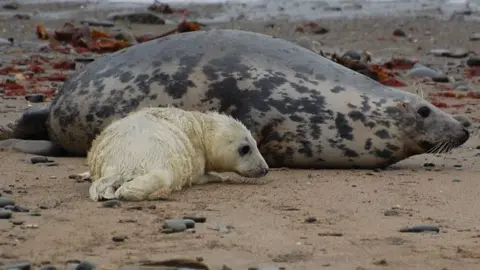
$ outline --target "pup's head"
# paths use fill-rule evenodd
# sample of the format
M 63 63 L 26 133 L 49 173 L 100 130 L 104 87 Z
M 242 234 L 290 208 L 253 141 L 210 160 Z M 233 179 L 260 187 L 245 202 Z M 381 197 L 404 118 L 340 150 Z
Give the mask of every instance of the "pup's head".
M 270 168 L 257 148 L 257 144 L 249 130 L 239 121 L 229 116 L 209 111 L 205 135 L 207 143 L 206 147 L 207 155 L 207 170 L 219 172 L 234 172 L 242 176 L 255 178 L 265 176 Z

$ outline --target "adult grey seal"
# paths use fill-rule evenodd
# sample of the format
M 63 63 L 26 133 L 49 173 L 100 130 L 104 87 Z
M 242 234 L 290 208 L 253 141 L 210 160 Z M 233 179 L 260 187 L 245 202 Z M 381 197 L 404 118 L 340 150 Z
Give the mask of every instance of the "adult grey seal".
M 417 95 L 390 88 L 300 46 L 282 39 L 247 31 L 221 29 L 177 34 L 137 45 L 100 58 L 68 78 L 49 107 L 33 114 L 42 116 L 45 124 L 42 130 L 28 123 L 33 113 L 27 112 L 13 127 L 13 137 L 27 139 L 48 138 L 71 154 L 85 155 L 96 135 L 111 122 L 141 107 L 172 105 L 183 109 L 200 111 L 217 110 L 231 115 L 245 124 L 257 140 L 260 151 L 270 167 L 311 168 L 372 168 L 385 167 L 414 155 L 435 151 L 447 151 L 468 141 L 469 133 L 460 122 Z

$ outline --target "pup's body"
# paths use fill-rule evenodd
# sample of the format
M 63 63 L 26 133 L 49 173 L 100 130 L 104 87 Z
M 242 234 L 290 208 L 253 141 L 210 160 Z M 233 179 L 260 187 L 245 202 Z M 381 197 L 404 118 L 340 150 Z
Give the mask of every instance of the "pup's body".
M 247 177 L 260 177 L 266 175 L 268 171 L 268 166 L 258 149 L 255 141 L 250 132 L 243 124 L 229 116 L 213 112 L 202 113 L 195 111 L 188 111 L 171 107 L 163 108 L 155 107 L 142 109 L 114 122 L 104 129 L 93 142 L 87 157 L 92 183 L 90 189 L 90 196 L 92 200 L 110 199 L 135 200 L 154 199 L 160 195 L 164 195 L 190 185 L 223 180 L 218 175 L 210 174 L 211 171 L 220 172 L 234 172 Z

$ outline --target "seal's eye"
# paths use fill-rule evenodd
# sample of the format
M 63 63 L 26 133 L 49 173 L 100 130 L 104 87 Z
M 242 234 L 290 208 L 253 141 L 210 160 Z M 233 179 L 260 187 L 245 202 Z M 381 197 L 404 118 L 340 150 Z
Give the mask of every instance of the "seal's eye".
M 246 145 L 241 147 L 238 149 L 239 154 L 241 155 L 239 156 L 244 156 L 250 152 L 250 146 Z
M 417 110 L 417 113 L 424 118 L 428 117 L 430 114 L 431 110 L 427 106 L 423 106 L 421 107 Z

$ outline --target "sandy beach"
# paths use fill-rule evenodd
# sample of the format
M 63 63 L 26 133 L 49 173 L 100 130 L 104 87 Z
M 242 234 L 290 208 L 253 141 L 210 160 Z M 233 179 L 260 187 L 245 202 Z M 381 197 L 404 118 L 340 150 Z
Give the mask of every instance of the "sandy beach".
M 442 74 L 446 79 L 439 82 L 427 77 L 413 79 L 405 75 L 409 70 L 396 70 L 396 77 L 407 85 L 400 90 L 415 92 L 421 89 L 425 98 L 450 113 L 464 114 L 471 119 L 471 138 L 462 146 L 445 155 L 422 155 L 409 158 L 384 170 L 302 170 L 274 169 L 265 177 L 272 182 L 262 185 L 240 185 L 212 184 L 192 187 L 173 194 L 165 201 L 131 203 L 123 202 L 119 206 L 109 208 L 88 198 L 89 182 L 73 179 L 69 176 L 88 170 L 84 158 L 49 158 L 54 162 L 31 164 L 32 156 L 11 150 L 0 151 L 0 196 L 11 198 L 18 206 L 9 219 L 0 219 L 0 270 L 15 263 L 28 262 L 29 268 L 7 268 L 12 269 L 39 269 L 48 265 L 61 269 L 181 269 L 156 266 L 140 266 L 142 262 L 180 258 L 202 262 L 212 269 L 303 269 L 367 270 L 372 269 L 471 270 L 480 268 L 480 208 L 478 179 L 480 167 L 479 111 L 480 75 L 480 21 L 475 11 L 448 16 L 435 9 L 399 16 L 374 16 L 351 19 L 335 19 L 295 20 L 291 18 L 248 20 L 241 13 L 232 21 L 206 23 L 205 29 L 232 28 L 263 33 L 286 39 L 330 56 L 334 53 L 341 55 L 350 50 L 370 52 L 373 63 L 384 63 L 394 58 L 414 60 Z M 51 95 L 67 76 L 104 54 L 71 50 L 65 53 L 50 49 L 48 40 L 40 40 L 36 34 L 37 25 L 42 24 L 48 29 L 59 29 L 68 20 L 79 26 L 81 20 L 106 21 L 111 10 L 88 9 L 78 4 L 59 5 L 21 5 L 16 9 L 2 9 L 0 17 L 0 86 L 0 126 L 18 118 L 27 107 L 48 105 Z M 114 27 L 94 27 L 100 31 L 110 32 L 118 29 L 136 36 L 147 34 L 158 35 L 175 28 L 184 14 L 158 14 L 167 24 L 135 23 L 117 20 Z M 162 233 L 162 225 L 166 219 L 177 219 L 186 216 L 204 217 L 206 221 L 185 232 L 168 234 Z M 219 5 L 192 5 L 187 20 L 214 17 L 222 12 Z M 440 232 L 404 233 L 398 231 L 402 228 L 422 224 L 436 226 Z M 15 96 L 4 84 L 8 79 L 24 84 L 26 92 Z M 30 103 L 24 97 L 35 91 L 42 92 L 46 102 Z M 33 83 L 24 81 L 29 72 L 46 79 Z M 309 21 L 327 30 L 317 34 L 305 25 Z M 98 267 L 76 268 L 81 261 L 93 264 Z M 457 98 L 441 96 L 446 91 L 451 91 Z M 73 64 L 66 67 L 53 65 L 62 61 Z M 440 49 L 451 52 L 442 56 L 437 53 Z M 63 14 L 59 11 L 73 9 L 77 11 Z M 60 12 L 53 16 L 47 15 L 52 11 Z

